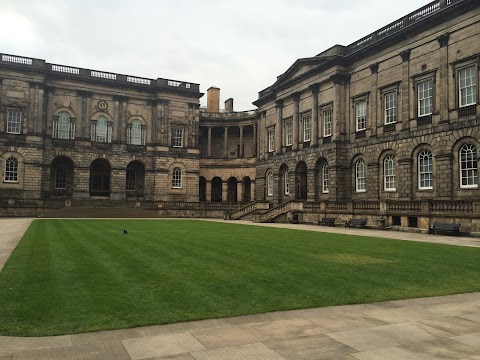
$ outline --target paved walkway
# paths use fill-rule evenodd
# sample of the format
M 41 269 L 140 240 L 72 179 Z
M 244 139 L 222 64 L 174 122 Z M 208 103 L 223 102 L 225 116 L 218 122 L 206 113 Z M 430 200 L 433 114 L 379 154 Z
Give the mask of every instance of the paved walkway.
M 480 293 L 457 295 L 366 304 L 308 309 L 185 323 L 92 333 L 38 338 L 0 337 L 0 360 L 42 359 L 89 359 L 212 360 L 342 359 L 384 360 L 411 359 L 480 359 Z M 265 225 L 378 236 L 411 240 L 438 242 L 469 246 L 480 246 L 477 239 L 459 238 L 413 234 L 335 228 L 329 229 L 314 226 L 269 224 Z M 7 257 L 30 222 L 26 219 L 0 219 L 0 259 Z

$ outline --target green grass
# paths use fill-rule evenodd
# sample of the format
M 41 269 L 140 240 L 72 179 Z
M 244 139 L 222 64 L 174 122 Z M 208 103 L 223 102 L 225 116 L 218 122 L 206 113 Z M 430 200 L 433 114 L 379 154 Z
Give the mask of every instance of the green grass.
M 35 220 L 27 231 L 0 274 L 0 334 L 31 336 L 64 334 L 141 326 L 282 310 L 377 301 L 480 291 L 480 249 L 345 235 L 198 221 L 166 220 Z M 123 235 L 123 228 L 128 229 L 129 235 Z

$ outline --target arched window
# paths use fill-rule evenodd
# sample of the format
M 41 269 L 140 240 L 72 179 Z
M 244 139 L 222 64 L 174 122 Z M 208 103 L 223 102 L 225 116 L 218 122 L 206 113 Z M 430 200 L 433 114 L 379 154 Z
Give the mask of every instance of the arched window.
M 289 195 L 289 171 L 287 167 L 284 172 L 284 193 L 285 195 Z
M 431 152 L 427 150 L 422 150 L 418 156 L 418 186 L 420 190 L 427 189 L 433 189 L 433 157 Z
M 18 161 L 15 157 L 11 157 L 6 160 L 5 164 L 5 168 L 4 181 L 7 182 L 18 182 Z
M 143 126 L 139 120 L 135 120 L 133 121 L 132 121 L 131 125 L 127 127 L 127 142 L 128 144 L 137 145 L 145 145 L 145 127 Z
M 91 141 L 103 143 L 111 143 L 112 139 L 112 126 L 108 122 L 106 117 L 100 115 L 96 122 L 92 122 L 91 129 Z
M 365 162 L 363 159 L 359 159 L 355 164 L 355 176 L 356 192 L 365 192 L 366 190 L 366 169 Z
M 478 187 L 478 178 L 477 171 L 478 167 L 477 158 L 477 153 L 476 146 L 472 144 L 466 144 L 461 147 L 459 159 L 460 163 L 460 187 L 465 188 L 474 188 Z
M 172 188 L 182 188 L 182 172 L 181 168 L 177 167 L 174 167 L 172 171 Z
M 325 163 L 322 167 L 322 193 L 328 193 L 329 191 L 329 168 L 328 163 Z
M 267 182 L 267 195 L 269 196 L 273 196 L 273 172 L 268 170 L 266 178 Z
M 59 114 L 58 118 L 53 120 L 53 128 L 52 137 L 60 139 L 75 139 L 75 124 L 71 121 L 70 114 L 64 111 Z
M 387 191 L 395 191 L 396 189 L 396 164 L 395 157 L 392 155 L 387 155 L 384 160 L 384 189 Z

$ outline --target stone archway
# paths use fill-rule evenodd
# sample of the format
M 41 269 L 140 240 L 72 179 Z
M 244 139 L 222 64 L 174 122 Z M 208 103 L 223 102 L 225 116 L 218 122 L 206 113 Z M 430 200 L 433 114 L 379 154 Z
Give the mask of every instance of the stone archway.
M 69 196 L 73 195 L 74 163 L 69 157 L 65 156 L 58 156 L 52 160 L 50 168 L 50 194 L 53 196 Z
M 301 161 L 297 164 L 295 172 L 295 199 L 298 200 L 307 200 L 307 166 L 305 162 Z
M 206 201 L 206 193 L 207 185 L 206 178 L 202 176 L 200 176 L 199 179 L 199 201 Z
M 227 182 L 227 202 L 237 202 L 237 179 L 234 177 L 230 177 Z
M 127 197 L 143 197 L 145 190 L 145 168 L 143 164 L 138 160 L 134 160 L 128 164 L 126 171 L 126 186 L 125 190 L 126 190 Z
M 251 181 L 250 177 L 246 176 L 247 177 L 244 177 L 242 183 L 243 181 L 242 198 L 243 196 L 242 201 L 245 202 L 250 202 L 251 200 Z
M 89 190 L 90 196 L 110 196 L 110 187 L 111 167 L 110 163 L 105 159 L 96 159 L 91 163 L 90 168 L 90 175 Z
M 219 177 L 214 177 L 211 182 L 211 201 L 214 202 L 222 202 L 222 179 Z

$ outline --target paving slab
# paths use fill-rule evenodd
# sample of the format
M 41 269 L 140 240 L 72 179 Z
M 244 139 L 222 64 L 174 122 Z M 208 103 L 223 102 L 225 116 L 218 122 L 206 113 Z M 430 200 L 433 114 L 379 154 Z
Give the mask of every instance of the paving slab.
M 423 360 L 421 358 L 402 350 L 395 347 L 390 347 L 392 348 L 387 348 L 357 353 L 352 355 L 355 359 L 364 360 Z
M 465 335 L 454 337 L 452 339 L 457 341 L 468 345 L 477 350 L 480 355 L 480 332 L 479 332 L 477 333 L 476 333 Z
M 132 328 L 134 329 L 115 330 L 109 331 L 105 331 L 89 333 L 77 334 L 71 335 L 71 340 L 73 345 L 95 344 L 99 344 L 112 341 L 116 341 L 134 338 L 140 338 L 144 336 L 138 328 Z
M 207 349 L 198 340 L 189 333 L 177 333 L 179 334 L 162 335 L 123 340 L 122 342 L 131 358 L 134 360 L 145 359 L 153 357 L 172 355 Z
M 457 359 L 470 358 L 478 355 L 478 351 L 466 344 L 448 338 L 426 342 L 418 342 L 401 345 L 398 348 L 421 358 L 428 359 Z
M 284 360 L 286 359 L 262 343 L 256 343 L 254 344 L 243 345 L 196 352 L 191 353 L 194 359 L 199 360 L 246 360 L 244 359 L 253 360 Z
M 329 330 L 328 332 L 342 331 L 363 328 L 373 327 L 387 324 L 386 322 L 370 317 L 362 315 L 357 313 L 345 314 L 340 313 L 338 314 L 328 314 L 320 316 L 309 317 L 310 321 L 323 327 Z
M 451 336 L 451 333 L 440 330 L 420 323 L 411 322 L 409 323 L 402 323 L 370 328 L 369 330 L 379 335 L 392 339 L 392 340 L 401 344 L 411 342 L 426 341 L 430 341 Z
M 68 335 L 64 336 L 48 337 L 29 337 L 25 338 L 19 337 L 12 337 L 10 341 L 3 343 L 0 348 L 0 356 L 6 356 L 10 355 L 15 352 L 25 351 L 32 350 L 45 349 L 72 346 L 71 337 Z
M 296 319 L 280 320 L 250 325 L 246 325 L 242 327 L 261 341 L 276 340 L 280 340 L 322 334 L 329 331 L 328 330 L 312 322 L 305 319 L 298 318 Z
M 452 336 L 457 335 L 467 335 L 465 334 L 480 332 L 480 324 L 476 322 L 464 318 L 458 317 L 444 317 L 435 319 L 421 321 L 421 323 L 452 334 Z
M 4 266 L 10 255 L 22 237 L 26 230 L 33 220 L 34 219 L 28 218 L 0 218 L 0 229 L 3 229 L 0 233 L 0 271 Z
M 259 342 L 259 339 L 244 329 L 238 327 L 230 326 L 228 327 L 217 328 L 192 331 L 191 333 L 194 337 L 202 343 L 205 347 L 209 349 L 241 345 Z
M 389 309 L 379 308 L 373 310 L 367 310 L 364 314 L 370 317 L 383 321 L 387 323 L 396 323 L 416 321 L 421 320 L 428 319 L 432 319 L 440 317 L 440 315 L 434 312 L 430 311 L 426 309 L 420 309 L 405 307 Z
M 146 360 L 194 360 L 194 358 L 188 353 L 184 354 L 180 354 L 162 357 L 157 357 L 145 359 Z
M 326 335 L 355 349 L 359 351 L 365 351 L 388 347 L 394 347 L 402 343 L 385 336 L 374 333 L 368 329 L 356 329 L 358 330 L 339 331 L 341 332 L 327 333 Z

